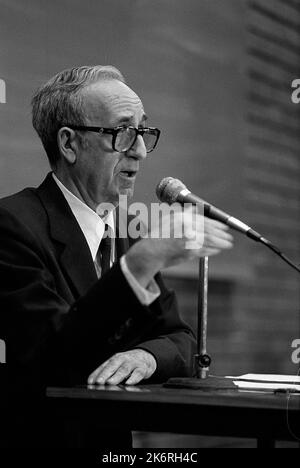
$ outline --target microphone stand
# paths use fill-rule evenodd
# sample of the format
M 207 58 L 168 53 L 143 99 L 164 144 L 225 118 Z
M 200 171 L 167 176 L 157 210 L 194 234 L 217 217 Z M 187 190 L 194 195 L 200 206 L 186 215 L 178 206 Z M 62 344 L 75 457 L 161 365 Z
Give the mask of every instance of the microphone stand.
M 207 352 L 207 335 L 208 313 L 208 257 L 204 257 L 199 259 L 199 274 L 198 297 L 197 316 L 198 320 L 197 327 L 197 352 L 194 356 L 194 378 L 170 378 L 164 385 L 165 387 L 178 388 L 190 388 L 204 391 L 213 390 L 237 390 L 238 388 L 233 382 L 233 380 L 222 377 L 208 376 L 209 370 L 211 362 L 211 358 Z
M 197 379 L 207 379 L 210 363 L 211 365 L 211 357 L 207 353 L 207 335 L 208 313 L 207 307 L 208 303 L 208 257 L 200 258 L 199 265 L 198 299 L 198 307 L 197 342 L 197 353 L 194 357 L 194 373 Z

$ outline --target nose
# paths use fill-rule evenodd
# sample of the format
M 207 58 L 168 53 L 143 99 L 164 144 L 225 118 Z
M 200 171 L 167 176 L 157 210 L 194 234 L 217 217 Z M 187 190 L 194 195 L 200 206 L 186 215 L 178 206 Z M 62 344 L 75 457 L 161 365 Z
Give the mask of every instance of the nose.
M 138 135 L 136 140 L 133 146 L 127 153 L 128 156 L 131 157 L 141 160 L 146 159 L 147 155 L 147 153 L 144 141 L 142 136 L 140 135 Z

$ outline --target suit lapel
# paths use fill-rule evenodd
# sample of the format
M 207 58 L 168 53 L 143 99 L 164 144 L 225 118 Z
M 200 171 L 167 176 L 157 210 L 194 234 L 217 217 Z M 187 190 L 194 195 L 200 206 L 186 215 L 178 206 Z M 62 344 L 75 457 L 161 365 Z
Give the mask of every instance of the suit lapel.
M 83 295 L 97 281 L 97 277 L 94 265 L 87 242 L 66 200 L 61 191 L 53 179 L 51 172 L 37 190 L 37 193 L 48 215 L 51 236 L 54 241 L 61 244 L 60 262 L 63 269 L 75 288 L 78 295 Z
M 78 295 L 80 296 L 86 293 L 89 288 L 97 281 L 97 275 L 87 242 L 64 196 L 52 177 L 52 173 L 49 173 L 44 181 L 37 189 L 37 193 L 48 215 L 50 230 L 50 234 L 54 242 L 60 244 L 60 264 L 65 273 L 69 278 Z M 115 241 L 116 253 L 116 260 L 118 260 L 126 253 L 130 246 L 128 236 L 128 224 L 127 213 L 117 207 L 116 212 L 116 237 Z

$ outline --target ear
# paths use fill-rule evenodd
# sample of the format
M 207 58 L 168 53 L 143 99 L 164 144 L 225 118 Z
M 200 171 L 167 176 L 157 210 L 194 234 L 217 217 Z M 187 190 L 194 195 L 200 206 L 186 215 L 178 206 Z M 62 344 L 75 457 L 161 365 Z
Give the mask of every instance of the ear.
M 75 164 L 79 150 L 79 142 L 77 138 L 76 139 L 76 134 L 74 130 L 73 130 L 68 127 L 63 127 L 58 130 L 57 136 L 57 142 L 59 151 L 62 157 L 64 157 L 66 161 L 70 164 Z

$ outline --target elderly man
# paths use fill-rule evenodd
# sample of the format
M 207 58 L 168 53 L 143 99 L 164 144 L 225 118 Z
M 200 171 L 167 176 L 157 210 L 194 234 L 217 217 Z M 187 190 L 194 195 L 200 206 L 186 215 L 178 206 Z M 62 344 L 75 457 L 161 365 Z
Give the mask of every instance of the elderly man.
M 179 317 L 174 295 L 165 288 L 159 273 L 162 268 L 196 257 L 213 254 L 231 247 L 232 239 L 225 226 L 212 220 L 205 221 L 204 242 L 202 248 L 186 249 L 185 238 L 160 239 L 149 236 L 136 242 L 118 235 L 120 227 L 113 209 L 101 217 L 97 208 L 106 202 L 117 208 L 120 195 L 132 196 L 136 177 L 141 163 L 156 146 L 160 133 L 158 129 L 145 126 L 147 118 L 140 98 L 127 86 L 121 73 L 112 66 L 86 66 L 62 71 L 40 88 L 33 98 L 33 123 L 46 151 L 52 171 L 37 189 L 29 188 L 0 201 L 0 271 L 1 335 L 6 341 L 10 383 L 28 383 L 36 389 L 51 384 L 61 385 L 78 384 L 136 384 L 147 379 L 153 382 L 161 382 L 172 376 L 190 375 L 194 343 L 193 333 Z M 38 421 L 39 435 L 31 436 L 31 443 L 43 446 L 100 446 L 112 439 L 95 431 L 95 426 L 80 428 L 74 436 L 74 426 L 68 428 L 58 437 L 49 434 L 50 415 Z M 193 216 L 175 216 L 173 222 L 192 229 Z M 115 434 L 114 444 L 128 444 L 126 436 Z

